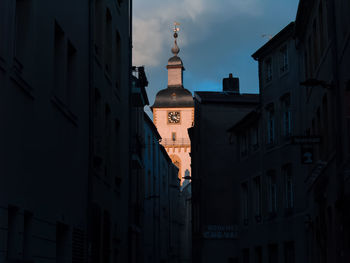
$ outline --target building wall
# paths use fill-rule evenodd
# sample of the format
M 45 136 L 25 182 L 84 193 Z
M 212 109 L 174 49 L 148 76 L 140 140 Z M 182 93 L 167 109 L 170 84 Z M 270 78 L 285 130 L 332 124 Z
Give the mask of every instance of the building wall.
M 182 85 L 182 68 L 180 67 L 178 68 L 176 68 L 168 69 L 168 85 Z
M 239 94 L 227 95 L 226 101 L 206 101 L 207 97 L 202 97 L 201 92 L 195 93 L 195 122 L 193 130 L 191 131 L 192 181 L 192 248 L 192 258 L 193 262 L 211 262 L 216 261 L 225 262 L 237 256 L 237 237 L 235 232 L 237 224 L 236 216 L 237 211 L 230 200 L 234 200 L 233 181 L 236 173 L 232 170 L 232 150 L 230 134 L 227 131 L 233 124 L 240 119 L 257 105 L 257 97 L 255 103 L 248 104 L 240 103 L 240 99 L 234 100 Z M 235 235 L 228 238 L 216 236 L 214 234 L 221 231 L 212 228 L 216 228 L 223 227 Z M 213 92 L 213 98 L 218 95 L 223 95 L 219 92 Z M 207 236 L 207 233 L 213 235 L 215 237 Z
M 129 179 L 138 176 L 131 168 L 130 158 L 131 140 L 130 114 L 131 106 L 130 102 L 131 54 L 130 43 L 131 39 L 130 30 L 130 1 L 96 0 L 90 3 L 92 10 L 91 14 L 93 31 L 92 54 L 92 78 L 91 83 L 92 91 L 91 98 L 93 102 L 91 110 L 93 114 L 92 128 L 93 144 L 93 156 L 91 200 L 93 207 L 91 223 L 92 227 L 92 245 L 95 249 L 92 253 L 93 261 L 101 261 L 108 262 L 113 260 L 137 262 L 134 251 L 138 249 L 133 232 L 135 228 L 130 225 L 130 210 L 134 208 L 131 204 L 135 200 L 137 193 L 131 188 L 131 184 L 137 182 Z
M 349 164 L 348 150 L 347 116 L 346 107 L 348 100 L 346 84 L 350 74 L 344 72 L 347 68 L 349 28 L 348 18 L 343 14 L 349 10 L 349 4 L 345 1 L 315 1 L 310 9 L 309 20 L 301 11 L 297 21 L 306 30 L 298 30 L 298 40 L 300 40 L 300 59 L 304 58 L 304 70 L 301 79 L 312 78 L 323 81 L 324 85 L 318 85 L 313 90 L 310 96 L 311 105 L 306 105 L 307 117 L 303 123 L 305 128 L 320 134 L 324 139 L 316 150 L 321 171 L 307 178 L 307 182 L 310 186 L 308 195 L 310 223 L 312 227 L 309 234 L 311 255 L 311 260 L 317 262 L 324 259 L 330 262 L 334 260 L 345 263 L 349 258 L 349 254 L 338 251 L 348 251 L 349 242 L 344 239 L 343 228 L 347 225 L 344 220 L 345 203 L 349 204 L 349 200 L 344 196 Z M 313 57 L 314 61 L 306 61 L 301 52 Z M 313 45 L 308 45 L 309 37 Z M 323 28 L 319 22 L 323 20 Z M 301 5 L 300 11 L 304 10 Z
M 1 132 L 2 141 L 0 166 L 3 174 L 1 181 L 0 214 L 0 260 L 51 261 L 94 261 L 127 260 L 127 241 L 128 217 L 119 217 L 128 213 L 128 175 L 129 171 L 128 116 L 130 41 L 129 2 L 100 1 L 95 5 L 95 1 L 11 1 L 5 0 L 0 2 L 0 54 L 1 118 L 4 128 Z M 124 49 L 117 55 L 117 29 Z M 101 32 L 109 32 L 100 37 L 94 34 L 94 25 Z M 101 11 L 98 22 L 95 10 L 98 5 Z M 112 92 L 118 81 L 119 95 Z M 117 122 L 126 125 L 118 128 Z M 98 47 L 92 46 L 98 42 Z
M 294 25 L 290 24 L 287 31 L 266 44 L 257 59 L 259 63 L 260 96 L 259 119 L 253 122 L 237 134 L 236 141 L 238 147 L 235 158 L 239 161 L 236 167 L 239 174 L 236 185 L 239 201 L 239 220 L 240 224 L 239 241 L 240 258 L 244 260 L 248 258 L 256 259 L 260 262 L 265 262 L 269 260 L 285 262 L 304 262 L 307 257 L 307 231 L 305 231 L 305 216 L 307 207 L 305 182 L 306 165 L 302 165 L 301 146 L 292 143 L 292 136 L 304 136 L 301 119 L 304 113 L 300 110 L 303 102 L 300 97 L 305 93 L 299 86 L 299 69 L 298 56 L 293 37 Z M 247 152 L 242 151 L 243 144 L 242 136 L 251 136 L 252 130 L 257 128 L 259 132 L 257 148 L 253 149 L 252 140 L 248 139 Z M 281 59 L 282 52 L 287 51 L 287 60 Z M 272 60 L 272 70 L 268 73 L 267 66 Z
M 183 182 L 184 178 L 181 178 L 185 176 L 185 171 L 188 170 L 191 176 L 191 166 L 190 168 L 191 160 L 189 155 L 190 149 L 190 143 L 187 131 L 188 128 L 192 127 L 194 119 L 194 108 L 154 108 L 153 111 L 154 118 L 154 122 L 162 138 L 161 144 L 165 147 L 169 155 L 174 162 L 178 159 L 180 160 L 179 175 L 179 179 L 181 179 L 181 183 Z M 180 112 L 180 122 L 177 124 L 168 123 L 168 113 L 173 111 Z M 174 132 L 176 135 L 175 141 L 173 140 L 172 135 Z
M 192 262 L 192 198 L 191 183 L 189 182 L 184 184 L 181 192 L 179 209 L 178 209 L 173 212 L 178 214 L 178 222 L 184 225 L 180 225 L 181 235 L 181 246 L 179 246 L 180 250 L 180 258 L 181 258 L 180 262 Z M 178 213 L 179 210 L 183 212 L 182 214 Z
M 0 4 L 0 67 L 1 105 L 0 116 L 3 127 L 1 131 L 1 157 L 0 231 L 0 260 L 4 262 L 8 260 L 19 260 L 50 261 L 64 254 L 68 257 L 77 255 L 68 250 L 62 249 L 56 253 L 56 249 L 64 244 L 71 246 L 82 245 L 82 256 L 86 257 L 85 249 L 87 228 L 88 138 L 88 88 L 89 84 L 88 73 L 88 21 L 89 7 L 87 1 L 78 1 L 73 4 L 68 1 L 64 1 L 48 3 L 44 1 L 30 1 L 22 3 L 4 0 Z M 64 53 L 61 59 L 72 58 L 67 62 L 71 67 L 63 66 L 67 74 L 76 73 L 72 79 L 67 80 L 70 90 L 64 90 L 64 86 L 54 85 L 54 77 L 55 23 L 60 26 L 64 34 L 62 48 L 67 48 L 69 41 L 76 52 L 72 54 Z M 74 15 L 76 23 L 69 23 Z M 24 19 L 16 22 L 16 16 Z M 68 4 L 71 9 L 64 9 Z
M 145 169 L 146 173 L 145 180 L 145 195 L 144 204 L 145 210 L 144 223 L 145 227 L 144 236 L 144 246 L 145 250 L 144 257 L 144 262 L 181 262 L 180 240 L 182 231 L 182 220 L 180 208 L 180 181 L 177 177 L 178 171 L 177 167 L 174 165 L 163 147 L 159 142 L 159 135 L 151 120 L 145 121 L 145 136 L 146 140 L 145 155 Z

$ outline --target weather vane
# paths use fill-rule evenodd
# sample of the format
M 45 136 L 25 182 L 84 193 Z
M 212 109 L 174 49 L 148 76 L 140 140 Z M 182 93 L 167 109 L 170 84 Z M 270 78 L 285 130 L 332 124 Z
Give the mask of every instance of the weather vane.
M 174 34 L 174 46 L 171 50 L 175 57 L 176 56 L 177 56 L 180 51 L 179 46 L 178 48 L 177 41 L 178 33 L 180 29 L 179 28 L 180 23 L 176 22 L 174 22 L 174 30 L 173 28 Z
M 177 38 L 178 36 L 177 32 L 179 32 L 180 28 L 179 27 L 180 23 L 176 22 L 174 22 L 174 27 L 173 32 L 174 30 L 174 38 Z

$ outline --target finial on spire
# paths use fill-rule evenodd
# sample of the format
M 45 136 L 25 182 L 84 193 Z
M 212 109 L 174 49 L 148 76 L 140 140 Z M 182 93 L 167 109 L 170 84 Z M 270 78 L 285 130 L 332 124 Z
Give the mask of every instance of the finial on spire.
M 174 30 L 173 28 L 174 34 L 174 46 L 171 50 L 174 55 L 177 56 L 180 51 L 179 46 L 178 48 L 177 41 L 178 33 L 180 29 L 179 28 L 180 23 L 176 22 L 174 22 Z

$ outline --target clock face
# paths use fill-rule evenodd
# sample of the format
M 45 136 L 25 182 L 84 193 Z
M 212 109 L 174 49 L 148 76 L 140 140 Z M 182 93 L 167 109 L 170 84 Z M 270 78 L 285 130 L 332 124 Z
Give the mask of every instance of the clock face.
M 169 112 L 168 115 L 168 123 L 179 123 L 180 121 L 180 112 Z

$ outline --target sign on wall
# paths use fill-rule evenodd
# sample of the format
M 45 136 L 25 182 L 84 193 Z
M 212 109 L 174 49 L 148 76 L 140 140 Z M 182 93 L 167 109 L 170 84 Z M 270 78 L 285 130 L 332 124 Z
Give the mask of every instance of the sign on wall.
M 237 239 L 238 235 L 238 226 L 236 225 L 207 225 L 206 227 L 206 231 L 203 232 L 203 237 L 206 239 Z

